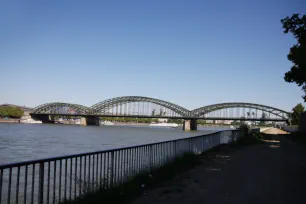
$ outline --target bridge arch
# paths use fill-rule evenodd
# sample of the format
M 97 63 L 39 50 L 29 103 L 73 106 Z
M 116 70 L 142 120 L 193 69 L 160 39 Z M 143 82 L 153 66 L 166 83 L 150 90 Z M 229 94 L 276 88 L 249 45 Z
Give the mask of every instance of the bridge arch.
M 118 97 L 105 100 L 94 105 L 90 107 L 91 110 L 93 114 L 105 113 L 108 110 L 117 106 L 121 106 L 126 104 L 138 102 L 144 102 L 155 104 L 170 110 L 177 114 L 182 116 L 186 116 L 190 115 L 190 111 L 180 106 L 170 102 L 165 101 L 158 99 L 140 96 L 125 96 L 121 97 Z
M 204 114 L 207 114 L 218 110 L 232 108 L 246 108 L 255 109 L 275 115 L 284 119 L 289 119 L 289 117 L 290 113 L 286 111 L 276 108 L 269 106 L 259 104 L 249 103 L 236 102 L 233 102 L 229 103 L 224 103 L 216 104 L 205 106 L 192 110 L 191 113 L 193 116 L 198 117 L 204 116 Z
M 48 103 L 40 105 L 34 108 L 32 112 L 30 113 L 35 114 L 77 114 L 86 114 L 90 113 L 90 109 L 87 107 L 82 105 L 76 104 L 66 103 L 58 102 L 54 102 L 52 103 Z

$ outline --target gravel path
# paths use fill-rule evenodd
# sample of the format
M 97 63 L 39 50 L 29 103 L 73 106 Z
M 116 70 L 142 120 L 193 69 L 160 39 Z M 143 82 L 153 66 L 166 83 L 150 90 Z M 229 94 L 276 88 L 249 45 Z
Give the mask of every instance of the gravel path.
M 268 203 L 292 203 L 296 204 L 301 203 L 306 204 L 306 148 L 287 139 L 283 136 L 274 136 L 273 141 L 265 144 L 237 148 L 229 147 L 222 147 L 220 151 L 210 153 L 202 157 L 203 164 L 192 169 L 176 177 L 171 181 L 165 183 L 158 188 L 149 190 L 141 197 L 133 201 L 134 204 L 184 204 L 203 203 L 207 204 L 214 203 L 227 203 L 231 204 L 248 203 L 250 204 L 257 203 L 263 204 Z

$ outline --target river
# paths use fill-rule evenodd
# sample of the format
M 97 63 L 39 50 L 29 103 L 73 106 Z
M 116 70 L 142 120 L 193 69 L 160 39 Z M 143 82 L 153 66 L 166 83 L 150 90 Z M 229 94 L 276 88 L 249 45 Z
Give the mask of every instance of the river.
M 86 127 L 74 125 L 35 124 L 0 123 L 0 164 L 24 161 L 65 155 L 116 148 L 120 147 L 137 145 L 163 141 L 211 133 L 220 129 L 203 129 L 198 131 L 186 132 L 178 128 L 152 128 L 144 126 L 135 127 L 121 126 L 86 126 Z

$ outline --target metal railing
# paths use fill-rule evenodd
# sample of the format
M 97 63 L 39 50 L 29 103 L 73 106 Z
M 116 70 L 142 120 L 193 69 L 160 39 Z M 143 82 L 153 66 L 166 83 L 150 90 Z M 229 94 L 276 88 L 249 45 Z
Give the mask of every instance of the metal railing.
M 1 165 L 0 166 L 0 204 L 5 203 L 21 203 L 25 204 L 30 203 L 57 203 L 66 200 L 72 200 L 89 192 L 95 191 L 101 188 L 107 189 L 112 188 L 125 182 L 140 173 L 148 172 L 163 165 L 188 152 L 199 154 L 213 147 L 223 144 L 231 143 L 244 135 L 243 130 L 227 130 L 205 135 L 155 143 L 95 152 L 65 156 Z

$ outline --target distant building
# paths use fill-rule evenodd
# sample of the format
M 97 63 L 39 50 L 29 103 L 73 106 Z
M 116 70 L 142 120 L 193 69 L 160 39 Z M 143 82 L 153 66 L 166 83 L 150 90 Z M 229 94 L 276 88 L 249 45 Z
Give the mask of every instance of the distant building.
M 225 120 L 223 124 L 227 124 L 228 125 L 232 124 L 233 120 Z
M 216 119 L 215 124 L 225 124 L 229 125 L 234 121 L 230 120 L 217 120 Z
M 20 118 L 23 119 L 27 119 L 31 118 L 30 113 L 33 109 L 34 108 L 25 107 L 27 106 L 22 106 L 11 104 L 0 104 L 0 107 L 16 107 L 22 109 L 24 111 L 24 115 Z

